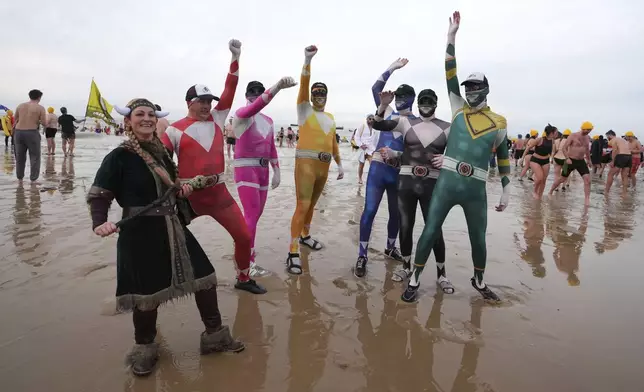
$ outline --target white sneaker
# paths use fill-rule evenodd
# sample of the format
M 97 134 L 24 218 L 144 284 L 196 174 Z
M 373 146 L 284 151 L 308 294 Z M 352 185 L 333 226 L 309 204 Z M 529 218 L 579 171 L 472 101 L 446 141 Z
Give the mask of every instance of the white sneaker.
M 267 275 L 271 272 L 259 266 L 255 263 L 253 262 L 250 267 L 249 276 L 253 277 L 262 277 Z

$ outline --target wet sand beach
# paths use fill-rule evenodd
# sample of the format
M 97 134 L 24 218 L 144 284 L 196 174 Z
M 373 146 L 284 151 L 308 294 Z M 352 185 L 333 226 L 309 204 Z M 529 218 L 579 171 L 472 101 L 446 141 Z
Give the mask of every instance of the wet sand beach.
M 643 269 L 641 251 L 644 183 L 639 182 L 640 189 L 621 198 L 617 183 L 607 203 L 601 193 L 603 181 L 593 180 L 591 206 L 584 212 L 582 180 L 575 174 L 569 191 L 538 203 L 531 198 L 532 182 L 517 182 L 518 171 L 513 167 L 511 204 L 503 214 L 493 211 L 502 190 L 496 171 L 491 172 L 488 187 L 488 262 L 485 279 L 503 299 L 502 305 L 487 305 L 469 284 L 472 268 L 465 218 L 459 206 L 452 211 L 443 227 L 447 248 L 447 272 L 457 290 L 452 296 L 437 292 L 433 255 L 422 277 L 419 302 L 407 305 L 400 300 L 402 285 L 389 280 L 398 263 L 384 257 L 387 215 L 385 198 L 375 222 L 367 277 L 356 279 L 351 270 L 357 256 L 359 222 L 366 188 L 357 186 L 357 159 L 346 143 L 342 148 L 346 179 L 337 182 L 335 163 L 313 220 L 312 232 L 327 248 L 313 253 L 303 250 L 304 275 L 292 277 L 285 272 L 284 261 L 288 249 L 290 220 L 295 206 L 293 175 L 295 149 L 281 148 L 282 184 L 269 194 L 266 209 L 257 229 L 257 263 L 275 273 L 259 280 L 270 292 L 260 297 L 235 290 L 231 238 L 211 217 L 201 217 L 189 226 L 216 267 L 219 279 L 219 298 L 224 322 L 248 347 L 240 354 L 199 356 L 199 335 L 203 328 L 193 297 L 160 307 L 158 341 L 162 348 L 158 369 L 147 379 L 133 378 L 123 361 L 133 342 L 131 315 L 111 312 L 116 283 L 116 235 L 103 239 L 93 234 L 85 196 L 103 156 L 123 140 L 115 136 L 79 135 L 75 157 L 63 158 L 58 138 L 57 155 L 42 157 L 40 186 L 18 185 L 12 153 L 1 149 L 0 185 L 0 392 L 133 391 L 244 391 L 335 392 L 354 391 L 527 392 L 558 391 L 641 391 L 644 315 L 641 304 Z M 117 222 L 122 209 L 114 202 L 109 217 Z M 230 167 L 225 182 L 237 199 Z M 422 216 L 418 213 L 415 239 L 422 230 Z

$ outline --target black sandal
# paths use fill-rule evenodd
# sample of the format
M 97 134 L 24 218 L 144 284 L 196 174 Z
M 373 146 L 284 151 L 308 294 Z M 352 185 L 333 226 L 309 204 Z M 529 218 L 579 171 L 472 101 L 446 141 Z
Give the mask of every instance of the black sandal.
M 320 250 L 324 247 L 321 243 L 314 239 L 313 238 L 312 240 L 310 235 L 306 237 L 300 237 L 299 242 L 300 244 L 305 245 L 311 249 L 314 250 Z M 311 240 L 313 241 L 313 245 L 311 245 L 304 241 L 308 241 L 306 240 Z
M 299 253 L 289 253 L 286 262 L 287 267 L 286 268 L 288 273 L 290 274 L 297 275 L 301 275 L 303 271 L 302 272 L 302 267 Z

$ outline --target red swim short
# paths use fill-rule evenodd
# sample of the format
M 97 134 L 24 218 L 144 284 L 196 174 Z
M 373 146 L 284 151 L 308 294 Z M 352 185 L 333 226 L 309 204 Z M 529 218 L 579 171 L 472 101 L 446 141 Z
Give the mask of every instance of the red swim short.
M 633 154 L 632 157 L 631 174 L 635 175 L 636 174 L 641 163 L 640 155 L 638 154 Z

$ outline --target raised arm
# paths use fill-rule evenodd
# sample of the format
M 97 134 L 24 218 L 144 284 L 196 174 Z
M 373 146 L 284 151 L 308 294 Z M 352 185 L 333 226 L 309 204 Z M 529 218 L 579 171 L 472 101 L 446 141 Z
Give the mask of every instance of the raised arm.
M 281 89 L 293 87 L 297 84 L 293 78 L 287 77 L 283 77 L 278 82 L 263 93 L 251 103 L 244 107 L 240 108 L 236 111 L 233 119 L 232 128 L 235 137 L 240 138 L 243 133 L 248 129 L 251 124 L 252 118 L 271 102 L 274 97 Z
M 509 153 L 507 145 L 507 124 L 504 118 L 503 124 L 499 124 L 500 129 L 497 134 L 495 142 L 497 161 L 499 173 L 501 175 L 502 193 L 500 202 L 496 209 L 498 211 L 503 211 L 507 206 L 509 202 L 509 186 L 510 181 L 508 177 L 510 173 L 510 168 Z
M 453 115 L 462 109 L 465 103 L 465 102 L 460 93 L 460 87 L 457 75 L 457 68 L 455 56 L 455 37 L 460 25 L 460 14 L 457 10 L 450 19 L 450 24 L 448 32 L 447 49 L 446 47 L 445 64 L 446 76 L 448 92 Z
M 235 113 L 235 119 L 240 118 L 250 118 L 258 113 L 269 104 L 278 92 L 282 89 L 293 87 L 297 84 L 293 78 L 289 77 L 284 77 L 267 90 L 251 103 L 244 107 L 238 109 Z
M 297 104 L 298 122 L 300 126 L 303 125 L 307 118 L 311 109 L 309 88 L 310 90 L 311 66 L 311 61 L 317 52 L 317 48 L 314 44 L 305 48 L 305 58 L 301 73 L 299 93 L 297 99 Z
M 379 94 L 382 92 L 387 81 L 394 71 L 403 67 L 408 63 L 408 59 L 404 58 L 399 58 L 390 65 L 387 69 L 376 81 L 372 87 L 372 91 L 373 99 L 377 108 L 380 104 L 380 98 Z
M 241 42 L 235 39 L 229 40 L 229 49 L 232 55 L 228 74 L 226 78 L 224 90 L 222 93 L 219 101 L 213 110 L 213 117 L 216 117 L 215 121 L 222 126 L 225 121 L 232 106 L 239 78 L 239 60 L 241 52 Z
M 388 91 L 379 93 L 380 102 L 374 120 L 373 128 L 379 131 L 390 132 L 399 132 L 404 135 L 405 127 L 403 123 L 407 121 L 402 121 L 403 117 L 398 117 L 392 120 L 384 120 L 385 117 L 390 104 L 394 98 L 394 92 Z

